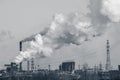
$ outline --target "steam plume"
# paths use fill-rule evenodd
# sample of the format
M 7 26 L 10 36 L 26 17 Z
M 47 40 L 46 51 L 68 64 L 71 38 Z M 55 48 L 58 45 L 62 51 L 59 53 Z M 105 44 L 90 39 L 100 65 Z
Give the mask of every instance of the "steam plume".
M 34 39 L 35 40 L 30 41 L 30 47 L 25 51 L 21 51 L 19 55 L 15 58 L 15 62 L 18 63 L 19 63 L 25 60 L 28 60 L 35 57 L 36 56 L 42 57 L 46 57 L 50 56 L 50 55 L 52 52 L 51 48 L 43 46 L 43 40 L 41 35 L 39 34 L 37 34 Z M 30 39 L 30 38 L 29 37 L 29 39 Z M 32 39 L 32 38 L 31 37 L 31 39 Z
M 30 58 L 37 56 L 35 55 L 42 57 L 46 57 L 50 56 L 53 51 L 62 47 L 65 45 L 73 44 L 78 45 L 82 44 L 85 41 L 91 40 L 91 39 L 99 34 L 101 34 L 96 30 L 100 28 L 96 28 L 95 30 L 95 26 L 93 26 L 92 27 L 91 22 L 87 22 L 83 21 L 83 22 L 78 18 L 79 16 L 73 13 L 69 15 L 57 14 L 55 15 L 54 20 L 53 20 L 49 29 L 47 32 L 41 35 L 42 34 L 37 34 L 34 39 L 35 40 L 30 41 L 30 48 L 25 51 L 20 52 L 20 54 L 16 57 L 15 61 L 16 63 L 20 63 L 20 62 L 28 59 L 32 59 Z
M 120 5 L 120 0 L 102 0 L 102 5 L 103 3 L 102 9 L 102 13 L 107 16 L 108 16 L 111 21 L 115 22 L 119 22 L 120 20 L 120 9 L 119 11 Z
M 98 0 L 90 0 L 90 4 L 89 7 L 91 12 L 90 13 L 86 15 L 82 15 L 85 19 L 85 20 L 80 17 L 82 16 L 81 15 L 77 13 L 73 13 L 66 15 L 60 13 L 55 15 L 53 20 L 49 28 L 48 30 L 48 28 L 36 35 L 31 37 L 24 40 L 22 41 L 30 41 L 30 47 L 25 51 L 20 52 L 20 54 L 15 58 L 15 62 L 18 63 L 22 62 L 22 61 L 30 59 L 36 56 L 38 56 L 42 58 L 50 56 L 53 51 L 58 49 L 66 45 L 74 44 L 75 45 L 79 45 L 86 41 L 92 40 L 93 37 L 100 36 L 105 32 L 107 25 L 111 20 L 116 22 L 119 21 L 119 11 L 116 10 L 118 9 L 117 7 L 119 3 L 118 2 L 116 6 L 115 4 L 115 8 L 113 7 L 116 2 L 114 4 L 113 0 L 102 0 L 104 1 Z M 111 12 L 111 10 L 114 11 L 116 12 Z M 111 5 L 112 7 L 109 6 Z M 102 9 L 102 13 L 101 11 Z M 111 8 L 113 9 L 110 9 Z

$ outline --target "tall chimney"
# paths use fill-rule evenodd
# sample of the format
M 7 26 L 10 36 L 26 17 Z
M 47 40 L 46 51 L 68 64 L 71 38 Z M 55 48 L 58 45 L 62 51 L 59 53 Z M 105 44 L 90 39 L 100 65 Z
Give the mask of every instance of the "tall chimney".
M 21 52 L 22 50 L 22 41 L 19 42 L 19 48 Z M 19 65 L 21 66 L 19 66 L 19 70 L 22 71 L 22 63 L 21 61 Z
M 20 41 L 19 44 L 19 50 L 22 51 L 22 41 Z

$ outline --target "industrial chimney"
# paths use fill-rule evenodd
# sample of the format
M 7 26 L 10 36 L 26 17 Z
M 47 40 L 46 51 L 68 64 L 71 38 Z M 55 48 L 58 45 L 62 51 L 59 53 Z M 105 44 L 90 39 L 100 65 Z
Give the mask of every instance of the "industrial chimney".
M 21 52 L 22 50 L 22 41 L 19 42 L 19 48 Z M 20 62 L 19 66 L 19 70 L 22 71 L 22 62 Z

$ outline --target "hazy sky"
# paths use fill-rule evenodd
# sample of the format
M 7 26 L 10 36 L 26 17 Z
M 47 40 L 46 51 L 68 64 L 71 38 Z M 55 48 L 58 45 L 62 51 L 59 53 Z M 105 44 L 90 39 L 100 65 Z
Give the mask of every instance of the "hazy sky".
M 54 14 L 59 13 L 67 14 L 68 13 L 74 12 L 85 13 L 89 12 L 89 10 L 87 7 L 88 3 L 89 5 L 89 0 L 0 0 L 0 69 L 5 63 L 9 63 L 14 60 L 14 58 L 18 53 L 19 55 L 19 47 L 18 45 L 20 40 L 21 40 L 34 34 L 39 32 L 39 31 L 45 27 L 49 27 L 49 26 L 52 21 Z M 93 66 L 96 64 L 103 63 L 103 65 L 105 64 L 106 52 L 106 40 L 109 39 L 111 43 L 111 62 L 116 68 L 119 63 L 120 65 L 119 60 L 120 60 L 119 56 L 120 56 L 119 52 L 120 44 L 120 40 L 119 36 L 118 36 L 120 32 L 119 23 L 115 24 L 116 23 L 110 23 L 111 26 L 106 32 L 103 36 L 99 37 L 96 38 L 91 41 L 85 43 L 79 46 L 71 45 L 63 48 L 55 52 L 51 57 L 39 60 L 40 66 L 42 68 L 47 68 L 47 64 L 51 64 L 53 68 L 57 68 L 59 64 L 63 61 L 70 60 L 75 60 L 77 63 L 76 67 L 79 63 L 81 65 L 85 62 L 92 65 Z

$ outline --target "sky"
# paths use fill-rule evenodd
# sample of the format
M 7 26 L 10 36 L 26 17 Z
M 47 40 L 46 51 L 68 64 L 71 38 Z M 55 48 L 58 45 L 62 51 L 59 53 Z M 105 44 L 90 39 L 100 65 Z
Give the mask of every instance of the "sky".
M 84 14 L 85 14 L 91 11 L 88 8 L 88 4 L 90 4 L 90 1 L 88 0 L 41 0 L 0 0 L 0 68 L 3 68 L 4 64 L 7 64 L 14 60 L 15 56 L 19 54 L 19 41 L 20 41 L 34 34 L 38 33 L 43 29 L 46 27 L 49 27 L 52 21 L 55 14 L 57 13 L 61 13 L 65 14 L 79 12 L 77 13 Z M 76 61 L 76 67 L 77 69 L 77 65 L 84 65 L 82 64 L 87 63 L 91 66 L 98 65 L 96 64 L 102 63 L 104 67 L 106 59 L 106 40 L 109 39 L 110 41 L 111 49 L 110 47 L 111 59 L 111 63 L 115 69 L 116 67 L 117 69 L 117 65 L 119 65 L 119 59 L 120 54 L 119 53 L 120 43 L 120 39 L 118 36 L 120 32 L 119 23 L 109 23 L 110 26 L 105 32 L 102 36 L 94 38 L 95 39 L 86 42 L 81 45 L 78 46 L 74 45 L 65 46 L 58 50 L 53 53 L 52 56 L 47 58 L 36 60 L 36 64 L 40 63 L 40 68 L 47 68 L 50 63 L 53 69 L 58 68 L 59 64 L 63 63 L 61 62 L 63 61 L 67 61 L 72 60 Z

